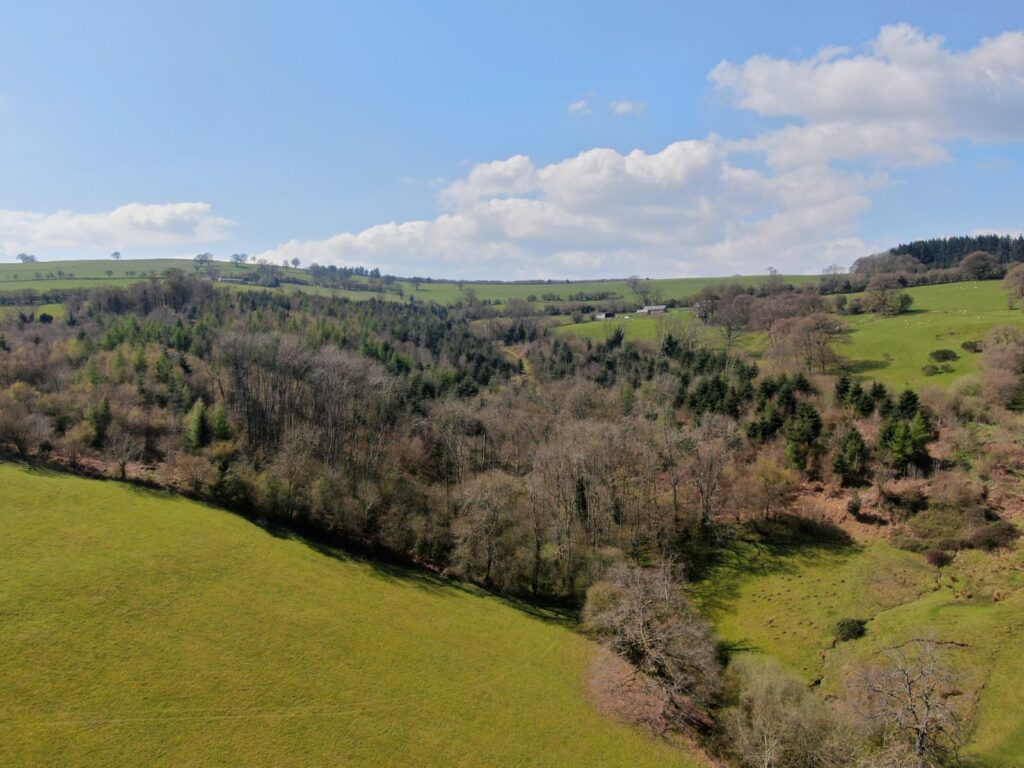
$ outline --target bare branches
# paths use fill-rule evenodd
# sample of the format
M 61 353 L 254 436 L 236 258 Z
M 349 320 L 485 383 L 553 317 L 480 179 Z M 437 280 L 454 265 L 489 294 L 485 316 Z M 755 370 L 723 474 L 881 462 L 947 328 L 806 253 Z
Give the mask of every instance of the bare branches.
M 667 711 L 661 713 L 667 725 L 678 719 L 697 719 L 697 710 L 714 700 L 719 692 L 721 671 L 717 656 L 715 640 L 709 626 L 692 607 L 685 593 L 678 568 L 667 562 L 656 567 L 644 568 L 619 564 L 611 569 L 604 580 L 594 585 L 589 592 L 584 617 L 585 625 L 613 650 L 633 665 L 640 673 L 657 682 L 667 693 Z
M 724 471 L 739 444 L 739 435 L 733 421 L 714 413 L 701 416 L 687 433 L 684 458 L 687 481 L 696 492 L 699 504 L 699 520 L 702 528 L 707 529 L 713 524 L 717 516 L 720 487 Z
M 961 713 L 956 698 L 957 674 L 941 663 L 938 651 L 939 643 L 933 640 L 913 639 L 902 644 L 880 649 L 880 662 L 865 668 L 853 684 L 858 710 L 884 740 L 905 742 L 913 751 L 921 768 L 930 768 L 958 761 L 959 750 L 963 742 L 963 731 Z

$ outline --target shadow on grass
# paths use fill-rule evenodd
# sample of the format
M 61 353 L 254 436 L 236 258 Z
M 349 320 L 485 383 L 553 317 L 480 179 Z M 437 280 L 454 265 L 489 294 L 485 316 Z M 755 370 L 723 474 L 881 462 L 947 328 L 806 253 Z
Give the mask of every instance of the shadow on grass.
M 285 541 L 297 541 L 323 556 L 347 563 L 358 563 L 371 569 L 374 575 L 388 582 L 413 586 L 438 597 L 451 597 L 458 593 L 497 600 L 519 611 L 544 622 L 572 628 L 578 625 L 578 612 L 567 604 L 499 594 L 480 586 L 450 578 L 428 568 L 424 565 L 404 559 L 385 549 L 371 546 L 336 535 L 328 534 L 300 521 L 281 522 L 269 520 L 244 508 L 220 505 L 214 501 L 200 496 L 168 490 L 143 478 L 131 477 L 126 481 L 110 477 L 87 466 L 71 467 L 63 464 L 0 454 L 0 460 L 23 468 L 40 477 L 51 479 L 74 477 L 111 483 L 131 494 L 159 500 L 171 501 L 184 498 L 213 510 L 240 516 L 272 537 Z
M 705 613 L 712 618 L 732 611 L 740 595 L 741 588 L 749 579 L 779 574 L 793 574 L 810 564 L 844 559 L 862 550 L 848 534 L 833 524 L 794 516 L 781 516 L 771 519 L 751 522 L 720 541 L 718 546 L 689 554 L 689 569 L 693 593 Z M 742 641 L 736 645 L 736 650 L 751 650 Z
M 852 360 L 843 365 L 843 370 L 849 374 L 865 374 L 874 371 L 883 370 L 891 365 L 891 361 L 863 359 L 861 360 Z
M 321 555 L 341 562 L 361 564 L 371 569 L 375 577 L 392 584 L 413 586 L 436 597 L 452 597 L 459 593 L 498 601 L 543 622 L 574 628 L 578 625 L 578 613 L 564 604 L 543 602 L 495 593 L 481 586 L 448 577 L 419 564 L 409 562 L 381 548 L 360 546 L 346 541 L 336 541 L 316 532 L 299 531 L 283 525 L 252 521 L 275 538 L 299 542 Z

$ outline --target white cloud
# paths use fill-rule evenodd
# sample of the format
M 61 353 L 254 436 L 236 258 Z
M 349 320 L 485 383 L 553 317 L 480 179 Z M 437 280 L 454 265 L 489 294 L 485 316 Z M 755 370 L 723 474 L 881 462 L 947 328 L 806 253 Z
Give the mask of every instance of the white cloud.
M 640 115 L 646 110 L 646 103 L 642 101 L 626 100 L 614 100 L 609 103 L 609 108 L 612 113 L 617 116 Z
M 322 240 L 290 241 L 263 255 L 275 259 L 298 256 L 305 262 L 378 265 L 395 273 L 477 277 L 539 277 L 760 273 L 769 264 L 788 272 L 815 271 L 831 263 L 847 263 L 881 246 L 858 237 L 862 217 L 871 206 L 873 193 L 890 182 L 892 169 L 948 161 L 951 141 L 1024 141 L 1024 33 L 1008 32 L 964 51 L 950 51 L 940 37 L 930 37 L 907 25 L 884 27 L 876 38 L 861 49 L 828 48 L 808 58 L 790 59 L 756 56 L 740 64 L 721 62 L 708 77 L 739 108 L 782 119 L 779 126 L 757 136 L 728 139 L 717 136 L 674 142 L 656 152 L 595 147 L 540 166 L 525 154 L 478 164 L 442 190 L 437 199 L 444 212 L 433 219 L 384 224 Z M 640 114 L 643 102 L 614 101 L 608 108 L 617 115 Z
M 593 113 L 587 99 L 578 99 L 569 104 L 567 111 L 572 114 L 583 115 L 589 115 Z
M 965 138 L 979 141 L 1024 139 L 1024 32 L 1007 32 L 960 52 L 947 49 L 941 36 L 928 36 L 907 24 L 887 26 L 858 54 L 845 49 L 828 49 L 804 60 L 780 59 L 758 55 L 741 64 L 722 62 L 708 76 L 718 90 L 730 96 L 735 106 L 765 115 L 797 118 L 812 124 L 828 126 L 869 126 L 873 132 L 909 130 L 911 142 Z M 889 148 L 898 142 L 894 134 L 884 144 Z
M 870 203 L 865 195 L 880 180 L 838 172 L 822 164 L 773 174 L 733 165 L 718 136 L 674 143 L 653 154 L 637 150 L 624 154 L 611 149 L 591 149 L 565 160 L 538 167 L 525 155 L 479 165 L 440 194 L 441 202 L 452 210 L 435 219 L 378 225 L 356 233 L 343 233 L 326 240 L 291 241 L 262 256 L 275 260 L 297 256 L 306 263 L 377 264 L 403 274 L 523 277 L 639 273 L 657 275 L 763 271 L 768 263 L 793 270 L 817 251 L 830 249 L 837 234 L 848 239 L 858 216 Z
M 737 151 L 763 152 L 768 163 L 778 167 L 787 167 L 838 160 L 852 160 L 872 159 L 889 166 L 930 165 L 944 161 L 948 158 L 947 150 L 925 123 L 920 121 L 860 123 L 850 121 L 787 126 L 750 139 L 735 142 L 730 146 Z
M 475 165 L 466 178 L 454 182 L 441 191 L 440 198 L 447 206 L 454 207 L 478 199 L 503 195 L 525 194 L 536 187 L 536 174 L 530 159 L 524 155 L 517 155 L 506 159 Z
M 225 238 L 233 222 L 213 214 L 209 204 L 200 201 L 163 204 L 131 203 L 109 211 L 94 213 L 78 213 L 67 211 L 44 213 L 0 209 L 0 250 L 9 255 L 22 251 L 35 251 L 49 249 L 117 249 L 138 246 L 164 246 L 211 242 Z

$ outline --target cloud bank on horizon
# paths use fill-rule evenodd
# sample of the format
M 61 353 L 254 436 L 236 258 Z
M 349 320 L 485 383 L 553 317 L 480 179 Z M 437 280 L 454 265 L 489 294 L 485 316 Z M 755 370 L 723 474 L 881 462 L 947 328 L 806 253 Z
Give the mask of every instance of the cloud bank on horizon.
M 289 240 L 259 255 L 273 261 L 298 257 L 305 263 L 378 266 L 395 274 L 479 278 L 585 277 L 637 275 L 664 276 L 763 272 L 769 264 L 788 273 L 816 271 L 832 263 L 847 264 L 884 244 L 867 242 L 859 234 L 862 217 L 872 207 L 873 194 L 893 183 L 893 172 L 903 167 L 936 165 L 951 160 L 956 142 L 1015 143 L 1024 139 L 1024 32 L 1009 31 L 958 52 L 908 24 L 885 26 L 873 40 L 858 48 L 827 48 L 803 59 L 758 55 L 741 62 L 722 61 L 707 76 L 714 94 L 732 108 L 750 113 L 771 127 L 750 137 L 707 136 L 683 138 L 653 152 L 595 147 L 543 165 L 522 154 L 479 163 L 439 191 L 435 218 L 389 222 L 316 240 Z M 109 244 L 113 247 L 205 243 L 225 238 L 232 224 L 204 203 L 132 204 L 111 211 L 89 214 L 0 211 L 0 247 L 8 253 L 42 247 Z M 610 114 L 642 120 L 646 103 L 623 99 L 607 103 Z M 570 103 L 568 112 L 585 118 L 596 108 L 588 98 Z
M 104 248 L 113 245 L 120 247 L 146 247 L 184 245 L 224 240 L 234 222 L 213 214 L 210 205 L 204 202 L 184 202 L 165 204 L 130 203 L 109 211 L 94 213 L 76 213 L 64 210 L 49 214 L 0 209 L 0 248 L 8 255 L 48 248 Z

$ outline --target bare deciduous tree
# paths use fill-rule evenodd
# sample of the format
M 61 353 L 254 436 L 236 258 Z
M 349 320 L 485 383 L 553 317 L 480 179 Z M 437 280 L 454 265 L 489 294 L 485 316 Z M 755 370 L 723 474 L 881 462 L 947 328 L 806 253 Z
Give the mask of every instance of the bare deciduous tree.
M 139 460 L 142 455 L 144 445 L 143 440 L 119 423 L 115 423 L 109 428 L 105 437 L 105 446 L 107 454 L 116 462 L 119 472 L 119 476 L 122 481 L 126 479 L 128 464 Z
M 815 371 L 825 373 L 829 367 L 841 359 L 833 347 L 848 340 L 850 329 L 841 319 L 822 313 L 814 313 L 806 316 L 786 318 L 774 322 L 769 329 L 769 347 L 766 354 L 780 370 L 792 369 L 795 362 L 808 373 Z
M 900 645 L 880 650 L 881 662 L 864 669 L 852 685 L 858 709 L 884 740 L 905 742 L 912 750 L 919 768 L 936 768 L 957 760 L 963 737 L 960 709 L 955 700 L 957 675 L 941 663 L 937 642 L 925 639 L 915 639 Z
M 743 768 L 789 768 L 818 766 L 832 768 L 854 765 L 860 751 L 860 744 L 854 729 L 841 718 L 836 711 L 803 681 L 784 670 L 775 659 L 744 655 L 729 666 L 729 677 L 738 694 L 736 703 L 725 711 L 723 720 L 732 750 Z
M 662 712 L 662 727 L 670 727 L 681 720 L 700 721 L 702 708 L 715 700 L 719 692 L 721 675 L 715 639 L 708 624 L 691 606 L 677 568 L 667 563 L 656 567 L 646 568 L 621 564 L 612 567 L 604 579 L 589 590 L 583 619 L 587 628 L 644 675 L 657 682 L 667 693 L 667 711 Z
M 13 445 L 19 456 L 24 458 L 34 449 L 38 449 L 50 438 L 51 430 L 48 420 L 41 414 L 31 412 L 23 405 L 8 397 L 0 398 L 0 442 L 7 442 Z
M 456 540 L 454 559 L 456 568 L 460 573 L 489 587 L 493 586 L 496 578 L 503 582 L 501 586 L 508 591 L 512 586 L 511 579 L 514 570 L 511 566 L 525 538 L 521 523 L 523 518 L 522 507 L 525 496 L 525 487 L 522 480 L 497 470 L 478 475 L 464 490 L 458 516 L 453 526 Z
M 684 456 L 685 478 L 696 493 L 699 506 L 699 521 L 702 529 L 710 529 L 717 516 L 720 490 L 724 471 L 739 444 L 739 437 L 734 422 L 718 414 L 704 414 L 687 430 Z
M 1002 284 L 1003 288 L 1008 294 L 1011 310 L 1014 306 L 1016 301 L 1024 298 L 1024 263 L 1018 263 L 1008 270 Z
M 878 314 L 888 316 L 901 314 L 909 310 L 913 298 L 902 290 L 903 286 L 897 277 L 892 275 L 879 275 L 871 280 L 864 298 L 864 304 L 869 310 Z

